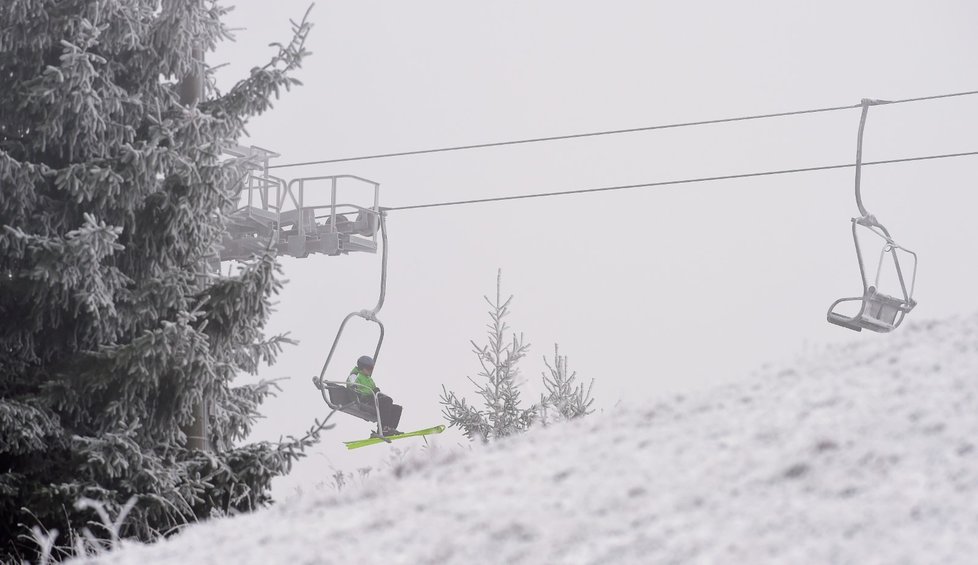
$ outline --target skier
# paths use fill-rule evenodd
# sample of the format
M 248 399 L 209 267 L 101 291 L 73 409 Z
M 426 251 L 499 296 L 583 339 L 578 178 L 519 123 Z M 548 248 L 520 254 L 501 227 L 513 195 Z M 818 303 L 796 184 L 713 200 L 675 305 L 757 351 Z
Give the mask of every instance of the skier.
M 357 361 L 357 365 L 352 369 L 347 381 L 348 385 L 357 393 L 361 401 L 373 405 L 373 393 L 376 391 L 382 427 L 382 432 L 385 437 L 402 433 L 396 429 L 401 416 L 402 406 L 394 404 L 391 397 L 380 393 L 380 389 L 373 380 L 372 375 L 374 364 L 373 358 L 369 356 L 361 356 Z M 371 436 L 376 436 L 376 432 L 372 432 Z

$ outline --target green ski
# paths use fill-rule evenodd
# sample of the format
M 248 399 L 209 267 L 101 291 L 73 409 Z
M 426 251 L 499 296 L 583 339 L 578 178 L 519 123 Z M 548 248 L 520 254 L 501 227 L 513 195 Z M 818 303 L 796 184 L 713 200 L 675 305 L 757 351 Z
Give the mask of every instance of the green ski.
M 395 440 L 410 437 L 422 436 L 444 432 L 445 425 L 438 425 L 438 426 L 416 431 L 389 436 L 385 439 L 390 440 Z M 384 438 L 376 437 L 366 439 L 344 442 L 348 449 L 354 449 L 385 442 Z

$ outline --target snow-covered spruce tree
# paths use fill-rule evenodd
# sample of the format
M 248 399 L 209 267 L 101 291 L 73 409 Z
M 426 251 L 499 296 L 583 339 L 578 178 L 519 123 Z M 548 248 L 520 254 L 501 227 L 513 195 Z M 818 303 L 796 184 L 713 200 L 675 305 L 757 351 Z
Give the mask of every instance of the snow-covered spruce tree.
M 590 394 L 593 384 L 593 378 L 585 390 L 584 383 L 576 383 L 576 372 L 568 374 L 567 355 L 559 355 L 559 347 L 555 343 L 553 366 L 544 358 L 544 362 L 550 374 L 542 373 L 545 394 L 541 394 L 540 409 L 540 422 L 544 424 L 583 417 L 594 411 L 590 407 L 594 401 Z
M 234 375 L 273 361 L 285 338 L 262 336 L 272 297 L 280 289 L 274 258 L 263 256 L 231 278 L 210 277 L 202 266 L 216 256 L 226 214 L 234 207 L 239 172 L 221 155 L 241 134 L 247 119 L 268 109 L 273 96 L 298 82 L 290 76 L 305 56 L 306 21 L 295 24 L 293 40 L 225 94 L 210 85 L 199 104 L 181 104 L 179 82 L 202 67 L 192 53 L 205 53 L 230 34 L 220 21 L 226 10 L 207 0 L 3 0 L 0 4 L 0 561 L 31 557 L 20 535 L 38 523 L 66 534 L 96 517 L 88 510 L 76 510 L 74 501 L 88 496 L 118 510 L 132 495 L 139 499 L 122 534 L 144 539 L 210 513 L 249 509 L 267 502 L 271 478 L 285 472 L 317 434 L 282 443 L 236 444 L 246 436 L 270 385 L 232 387 Z M 208 407 L 210 452 L 188 449 L 185 432 L 201 402 Z
M 525 356 L 529 346 L 521 335 L 507 337 L 506 333 L 509 328 L 504 319 L 508 316 L 512 296 L 503 301 L 501 297 L 501 269 L 497 274 L 497 290 L 495 300 L 484 297 L 489 306 L 488 344 L 480 347 L 473 340 L 472 345 L 481 365 L 481 383 L 469 377 L 482 401 L 484 408 L 480 409 L 468 404 L 466 400 L 447 390 L 444 386 L 440 401 L 443 407 L 443 414 L 450 426 L 459 427 L 470 440 L 478 438 L 487 441 L 511 435 L 526 430 L 532 423 L 536 415 L 537 407 L 521 408 L 518 362 Z

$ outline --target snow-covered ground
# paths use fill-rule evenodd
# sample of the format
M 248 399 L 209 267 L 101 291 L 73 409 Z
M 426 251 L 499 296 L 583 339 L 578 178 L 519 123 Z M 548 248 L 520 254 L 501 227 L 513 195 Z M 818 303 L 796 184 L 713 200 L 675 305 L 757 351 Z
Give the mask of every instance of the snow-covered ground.
M 487 448 L 463 453 L 421 449 L 397 467 L 340 492 L 325 487 L 261 512 L 198 525 L 162 544 L 129 547 L 101 557 L 101 562 L 132 565 L 210 563 L 464 564 L 637 563 L 854 563 L 978 563 L 978 315 L 951 320 L 906 325 L 890 336 L 866 335 L 854 346 L 828 348 L 781 367 L 767 368 L 733 385 L 685 398 L 678 397 L 597 414 L 574 423 L 537 430 Z M 656 375 L 631 374 L 620 378 L 652 378 Z

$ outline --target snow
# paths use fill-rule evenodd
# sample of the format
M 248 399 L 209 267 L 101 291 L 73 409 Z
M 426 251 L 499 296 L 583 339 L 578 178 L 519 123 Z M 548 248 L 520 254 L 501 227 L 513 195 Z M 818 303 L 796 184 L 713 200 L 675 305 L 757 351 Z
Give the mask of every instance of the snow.
M 768 367 L 731 385 L 694 395 L 641 402 L 470 450 L 418 449 L 388 471 L 338 492 L 326 486 L 259 512 L 200 524 L 160 544 L 132 545 L 100 557 L 100 562 L 130 565 L 205 563 L 368 563 L 401 564 L 502 563 L 525 564 L 558 563 L 974 563 L 978 546 L 978 315 L 955 319 L 906 325 L 890 336 L 866 334 L 854 345 L 826 347 L 778 367 Z

